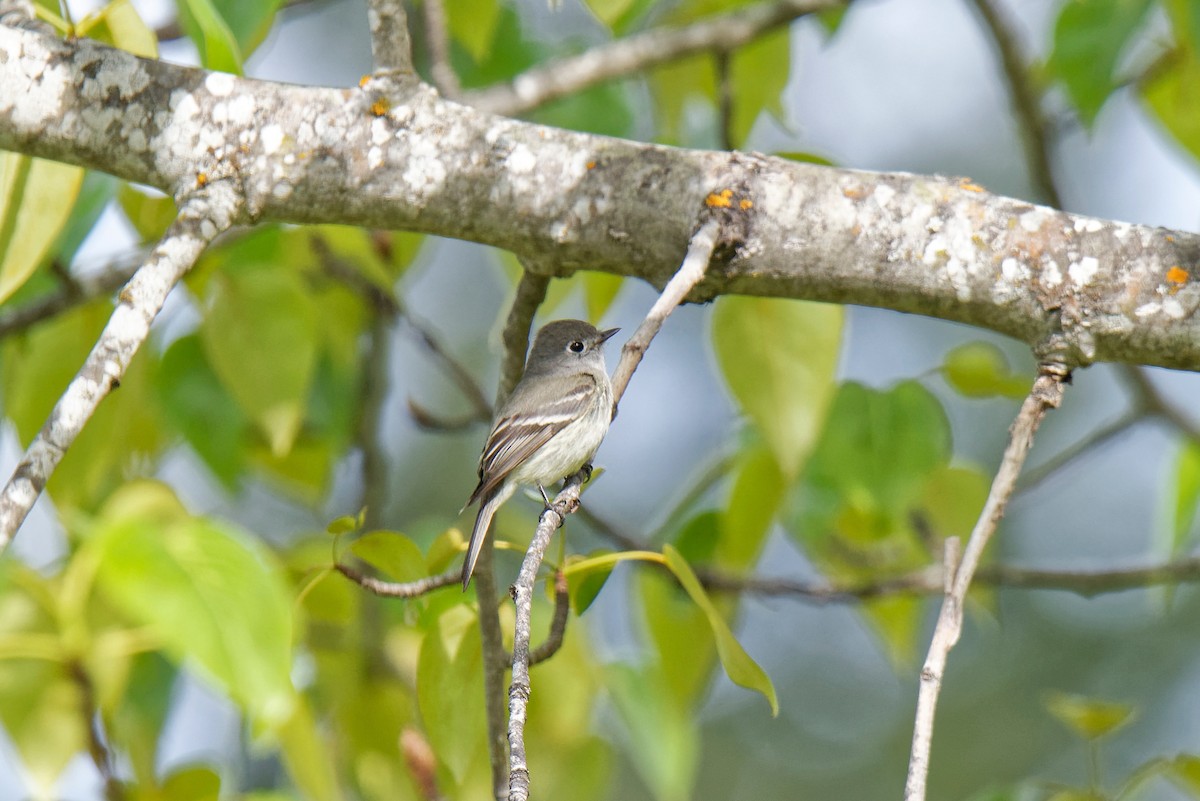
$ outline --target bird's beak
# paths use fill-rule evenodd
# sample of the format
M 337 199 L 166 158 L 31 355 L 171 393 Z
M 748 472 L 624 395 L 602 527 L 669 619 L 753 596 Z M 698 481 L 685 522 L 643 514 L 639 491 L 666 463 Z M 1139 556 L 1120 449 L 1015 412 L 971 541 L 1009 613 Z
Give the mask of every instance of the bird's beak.
M 598 344 L 602 344 L 619 332 L 621 328 L 613 328 L 607 330 L 601 331 L 598 340 Z

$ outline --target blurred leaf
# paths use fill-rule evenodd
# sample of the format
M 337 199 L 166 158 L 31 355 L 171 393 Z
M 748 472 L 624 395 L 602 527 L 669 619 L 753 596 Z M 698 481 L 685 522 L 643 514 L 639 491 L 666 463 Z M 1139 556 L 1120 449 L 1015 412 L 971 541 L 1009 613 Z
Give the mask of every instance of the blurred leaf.
M 79 195 L 68 221 L 62 230 L 52 251 L 61 263 L 69 264 L 86 238 L 92 231 L 96 223 L 117 191 L 119 182 L 110 175 L 94 171 L 86 171 Z
M 224 388 L 208 362 L 199 335 L 189 334 L 176 340 L 163 355 L 156 382 L 157 396 L 167 418 L 214 474 L 227 488 L 234 489 L 244 468 L 246 443 L 249 433 L 249 420 L 233 398 Z
M 924 608 L 921 599 L 895 596 L 869 600 L 863 604 L 863 613 L 873 625 L 881 640 L 882 645 L 891 664 L 896 665 L 913 665 L 918 655 L 917 644 Z
M 214 276 L 207 313 L 200 327 L 200 336 L 209 362 L 225 387 L 263 432 L 274 456 L 281 459 L 291 451 L 300 429 L 316 361 L 318 309 L 295 271 L 284 264 L 271 268 L 246 269 Z
M 94 13 L 89 15 L 79 22 L 77 29 L 78 35 L 85 35 L 145 58 L 156 58 L 158 54 L 158 42 L 154 32 L 145 24 L 129 0 L 112 0 Z
M 1167 775 L 1174 784 L 1194 798 L 1200 798 L 1200 757 L 1190 754 L 1181 754 L 1168 762 Z
M 343 798 L 331 757 L 336 749 L 321 734 L 306 700 L 299 695 L 288 718 L 279 728 L 278 736 L 284 762 L 292 779 L 303 792 L 305 798 L 317 801 L 338 801 Z
M 277 11 L 284 0 L 212 0 L 212 5 L 233 35 L 238 45 L 238 52 L 244 57 L 249 56 L 265 38 L 270 29 Z
M 1190 535 L 1195 519 L 1198 501 L 1200 501 L 1200 445 L 1190 440 L 1184 439 L 1177 457 L 1175 467 L 1175 484 L 1174 523 L 1169 553 L 1174 557 L 1186 549 L 1191 539 Z
M 1136 711 L 1134 707 L 1128 704 L 1104 701 L 1066 693 L 1055 692 L 1047 695 L 1043 703 L 1048 711 L 1075 734 L 1085 741 L 1093 741 L 1111 734 L 1132 720 Z
M 243 54 L 235 36 L 228 23 L 218 10 L 214 0 L 182 0 L 177 5 L 179 22 L 197 47 L 202 67 L 208 69 L 240 75 L 242 71 Z
M 720 521 L 721 535 L 715 556 L 719 565 L 725 568 L 746 569 L 752 566 L 756 561 L 785 496 L 787 484 L 771 451 L 763 443 L 756 443 L 739 454 L 736 474 L 728 503 Z
M 467 770 L 480 759 L 486 761 L 485 749 L 486 745 L 484 711 L 482 703 L 464 703 L 464 699 L 483 699 L 481 647 L 477 621 L 472 621 L 465 630 L 455 626 L 452 613 L 439 615 L 437 623 L 426 635 L 421 647 L 416 674 L 417 698 L 424 729 L 439 761 L 447 767 L 456 782 L 462 782 Z
M 1134 33 L 1139 29 L 1152 0 L 1070 0 L 1063 4 L 1055 26 L 1054 45 L 1048 64 L 1051 74 L 1063 81 L 1070 97 L 1085 125 L 1090 128 L 1104 103 L 1118 85 L 1114 74 L 1120 57 Z
M 837 166 L 835 163 L 826 157 L 814 153 L 795 151 L 783 151 L 773 153 L 775 156 L 792 161 L 803 163 L 809 163 L 824 166 Z
M 295 699 L 290 677 L 292 626 L 291 596 L 272 557 L 262 546 L 226 525 L 181 514 L 168 521 L 160 515 L 122 514 L 133 498 L 162 492 L 162 485 L 146 482 L 125 485 L 102 515 L 89 547 L 95 548 L 99 566 L 97 584 L 131 619 L 151 627 L 174 659 L 199 666 L 208 677 L 218 683 L 256 724 L 276 729 L 290 718 Z
M 742 648 L 687 563 L 676 549 L 667 544 L 663 549 L 666 563 L 690 597 L 704 613 L 715 637 L 718 654 L 726 673 L 735 684 L 762 694 L 770 705 L 772 716 L 778 715 L 778 701 L 774 686 L 767 675 Z
M 373 531 L 359 538 L 348 549 L 356 556 L 383 574 L 391 581 L 406 582 L 417 580 L 427 576 L 424 557 L 416 543 L 401 533 L 390 531 Z
M 637 0 L 585 0 L 585 4 L 597 18 L 601 22 L 611 30 L 618 21 L 631 10 Z
M 587 570 L 579 573 L 569 572 L 566 575 L 568 582 L 568 590 L 572 609 L 577 616 L 582 614 L 589 608 L 605 585 L 616 563 L 612 563 L 592 570 Z M 611 554 L 612 550 L 600 549 L 589 553 L 587 557 L 589 559 Z M 568 561 L 568 567 L 574 562 L 578 562 L 578 557 L 570 557 Z
M 221 782 L 220 775 L 211 767 L 203 765 L 188 765 L 172 771 L 163 783 L 162 790 L 164 797 L 176 801 L 218 801 Z
M 614 664 L 607 668 L 605 685 L 624 724 L 627 738 L 622 744 L 628 757 L 638 771 L 656 801 L 686 801 L 693 797 L 692 791 L 700 755 L 699 728 L 686 709 L 672 701 L 672 694 L 667 691 L 669 684 L 655 664 L 634 666 Z
M 47 256 L 69 220 L 74 202 L 80 191 L 85 172 L 82 168 L 51 161 L 0 151 L 0 304 L 24 284 Z
M 587 319 L 596 326 L 611 307 L 624 284 L 624 280 L 622 276 L 590 271 L 585 271 L 582 278 L 584 289 Z
M 335 519 L 328 524 L 326 528 L 327 533 L 335 536 L 353 532 L 358 530 L 361 524 L 359 517 L 350 515 L 345 515 Z
M 985 502 L 990 488 L 991 479 L 977 469 L 961 467 L 940 467 L 931 471 L 917 503 L 935 534 L 942 538 L 956 536 L 964 540 L 972 531 Z
M 744 147 L 760 114 L 766 111 L 782 121 L 784 114 L 781 98 L 788 81 L 791 64 L 790 50 L 791 28 L 783 25 L 778 31 L 767 34 L 735 51 L 730 61 L 730 77 L 732 81 L 732 102 L 731 137 L 734 148 Z
M 649 641 L 657 654 L 664 685 L 663 691 L 671 696 L 671 703 L 682 710 L 694 705 L 709 684 L 717 662 L 715 644 L 706 615 L 676 583 L 658 571 L 638 571 L 637 586 Z
M 952 349 L 945 356 L 942 368 L 943 374 L 948 384 L 963 396 L 974 398 L 1000 396 L 1021 400 L 1027 395 L 1032 385 L 1032 379 L 1019 373 L 1010 370 L 1002 350 L 993 343 L 978 341 L 963 344 Z
M 1108 801 L 1107 797 L 1090 791 L 1085 789 L 1068 788 L 1058 790 L 1048 797 L 1045 801 Z
M 500 19 L 501 3 L 497 0 L 456 0 L 445 5 L 449 33 L 452 39 L 463 47 L 475 62 L 483 61 L 491 49 Z
M 1195 87 L 1200 84 L 1200 58 L 1195 50 L 1189 48 L 1162 70 L 1157 71 L 1142 86 L 1142 97 L 1159 121 L 1176 140 L 1195 158 L 1200 159 L 1200 104 L 1195 103 Z
M 142 242 L 156 242 L 162 237 L 177 215 L 177 211 L 174 201 L 171 197 L 162 195 L 152 195 L 124 182 L 118 191 L 117 199 L 127 219 L 140 236 Z
M 135 656 L 132 663 L 127 692 L 109 716 L 110 734 L 121 746 L 123 753 L 128 759 L 138 784 L 153 785 L 157 775 L 159 741 L 165 727 L 177 675 L 176 669 L 159 653 L 143 653 Z
M 713 338 L 719 363 L 726 382 L 742 409 L 751 417 L 772 450 L 786 481 L 795 477 L 816 442 L 836 387 L 834 382 L 844 311 L 838 306 L 787 300 L 726 296 L 718 300 L 713 316 Z

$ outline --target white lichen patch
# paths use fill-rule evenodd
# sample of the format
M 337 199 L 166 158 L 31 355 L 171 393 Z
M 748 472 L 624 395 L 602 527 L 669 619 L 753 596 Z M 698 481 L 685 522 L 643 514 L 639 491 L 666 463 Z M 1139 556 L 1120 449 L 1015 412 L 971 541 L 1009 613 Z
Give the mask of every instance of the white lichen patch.
M 232 93 L 236 84 L 236 77 L 230 74 L 219 72 L 212 72 L 205 78 L 205 87 L 212 96 L 217 97 L 226 97 Z
M 1001 274 L 1006 283 L 1025 283 L 1030 277 L 1031 273 L 1027 265 L 1017 259 L 1012 257 L 1008 257 L 1003 260 L 1001 264 Z
M 518 144 L 509 155 L 505 161 L 505 165 L 512 175 L 523 175 L 533 172 L 537 165 L 537 158 L 529 148 L 522 144 Z
M 6 87 L 0 93 L 0 110 L 10 115 L 14 126 L 21 128 L 33 128 L 40 127 L 59 117 L 63 100 L 70 84 L 70 76 L 65 68 L 60 67 L 43 70 L 32 81 L 27 78 L 28 73 L 23 69 L 24 63 L 10 58 L 8 67 L 0 67 L 0 86 Z
M 1048 259 L 1041 272 L 1041 282 L 1043 286 L 1050 288 L 1055 288 L 1062 284 L 1063 278 L 1060 268 L 1056 261 L 1052 259 Z
M 1039 231 L 1044 223 L 1048 219 L 1049 215 L 1048 210 L 1038 207 L 1024 213 L 1019 218 L 1019 222 L 1023 230 L 1032 233 Z
M 1165 297 L 1162 302 L 1162 310 L 1164 314 L 1172 319 L 1177 320 L 1183 319 L 1186 315 L 1186 310 L 1176 297 Z
M 273 124 L 268 124 L 261 129 L 259 136 L 263 151 L 267 155 L 272 155 L 278 152 L 283 143 L 285 137 L 283 130 L 279 125 Z
M 253 96 L 248 94 L 240 94 L 228 102 L 228 121 L 238 127 L 250 125 L 254 120 L 255 104 Z
M 1086 256 L 1073 263 L 1069 266 L 1068 273 L 1072 281 L 1078 286 L 1084 286 L 1090 283 L 1099 270 L 1099 263 L 1097 258 L 1090 256 Z
M 896 194 L 893 188 L 885 184 L 881 184 L 877 185 L 873 193 L 873 197 L 880 209 L 885 209 Z
M 1076 218 L 1074 222 L 1074 229 L 1076 233 L 1093 233 L 1103 230 L 1104 225 L 1100 220 L 1093 218 Z
M 393 129 L 389 124 L 385 118 L 376 118 L 371 121 L 370 130 L 371 142 L 375 145 L 382 145 L 392 138 L 394 134 Z
M 1143 304 L 1134 311 L 1135 316 L 1141 318 L 1156 315 L 1161 311 L 1162 305 L 1156 301 Z
M 440 190 L 447 178 L 447 169 L 440 159 L 441 149 L 432 137 L 417 137 L 412 140 L 412 146 L 408 153 L 407 163 L 402 178 L 410 191 L 418 198 L 434 194 Z

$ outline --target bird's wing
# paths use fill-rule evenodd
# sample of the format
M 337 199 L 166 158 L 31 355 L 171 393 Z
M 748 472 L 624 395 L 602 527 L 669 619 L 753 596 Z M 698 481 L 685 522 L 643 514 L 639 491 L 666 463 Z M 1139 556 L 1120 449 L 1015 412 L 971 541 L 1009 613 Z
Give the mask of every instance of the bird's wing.
M 468 506 L 492 491 L 515 469 L 557 434 L 581 416 L 591 406 L 596 390 L 596 381 L 590 375 L 562 377 L 561 391 L 545 393 L 557 398 L 549 403 L 542 403 L 535 414 L 513 413 L 514 408 L 529 407 L 523 401 L 526 393 L 520 384 L 502 410 L 499 417 L 485 445 L 479 464 L 480 481 L 468 502 Z

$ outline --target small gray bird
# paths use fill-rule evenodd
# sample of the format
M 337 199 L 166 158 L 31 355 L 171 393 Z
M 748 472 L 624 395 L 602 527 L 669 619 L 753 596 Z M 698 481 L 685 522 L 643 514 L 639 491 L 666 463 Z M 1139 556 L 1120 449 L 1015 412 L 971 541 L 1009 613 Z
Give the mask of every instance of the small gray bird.
M 591 460 L 608 430 L 612 415 L 613 396 L 601 346 L 620 329 L 600 330 L 581 320 L 560 320 L 546 324 L 537 333 L 521 379 L 498 412 L 494 426 L 486 442 L 479 463 L 479 482 L 464 508 L 481 501 L 462 571 L 462 588 L 466 591 L 494 514 L 520 485 L 536 485 L 545 497 L 544 486 L 574 474 Z

